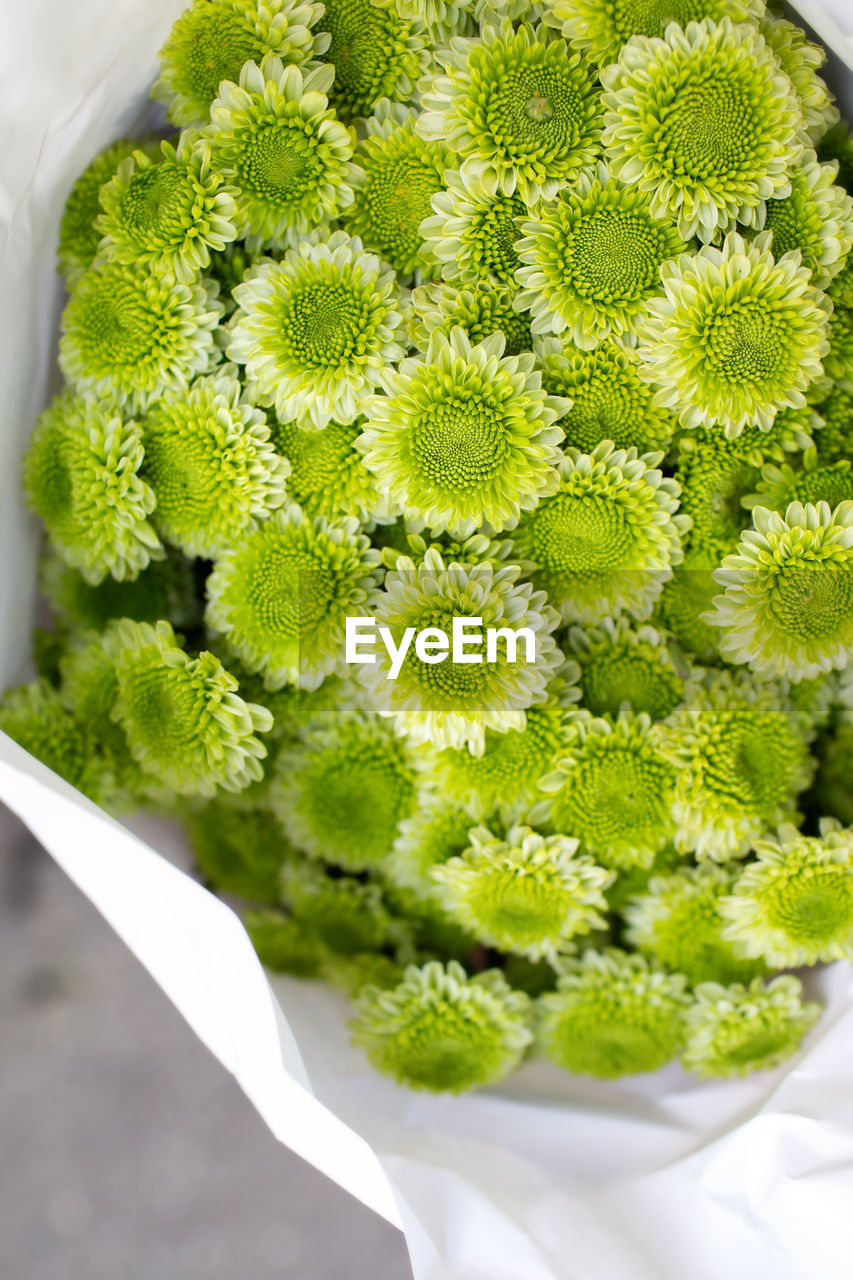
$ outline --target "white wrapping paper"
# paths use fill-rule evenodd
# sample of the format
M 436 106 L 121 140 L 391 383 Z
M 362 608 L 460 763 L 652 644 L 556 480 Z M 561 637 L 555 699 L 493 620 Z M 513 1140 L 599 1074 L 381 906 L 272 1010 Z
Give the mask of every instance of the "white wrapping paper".
M 146 831 L 158 854 L 0 734 L 0 798 L 15 810 L 138 956 L 209 1048 L 235 1077 L 277 1137 L 406 1232 L 416 1280 L 722 1280 L 848 1280 L 853 1270 L 853 982 L 849 966 L 837 964 L 812 984 L 828 1009 L 797 1060 L 744 1082 L 696 1082 L 674 1067 L 653 1076 L 611 1084 L 575 1080 L 543 1063 L 529 1063 L 504 1086 L 459 1099 L 412 1094 L 377 1076 L 347 1044 L 346 1003 L 322 984 L 279 979 L 270 988 L 238 918 L 178 868 L 184 856 L 178 835 L 162 823 Z M 0 124 L 5 145 L 0 160 L 0 564 L 0 686 L 24 677 L 33 598 L 36 531 L 19 496 L 19 467 L 25 439 L 49 389 L 61 292 L 53 267 L 60 211 L 72 181 L 95 152 L 134 125 L 155 71 L 156 53 L 183 0 L 0 0 Z M 800 12 L 842 61 L 853 67 L 853 2 L 802 2 Z M 853 69 L 846 83 L 836 79 L 853 119 Z

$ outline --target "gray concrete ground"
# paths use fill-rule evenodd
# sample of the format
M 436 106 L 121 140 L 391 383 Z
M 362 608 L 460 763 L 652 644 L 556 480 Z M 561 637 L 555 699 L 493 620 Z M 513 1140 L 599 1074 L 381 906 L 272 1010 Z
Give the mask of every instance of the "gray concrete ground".
M 231 1078 L 203 1048 L 162 993 L 94 909 L 9 813 L 0 806 L 0 1229 L 0 1276 L 7 1280 L 282 1280 L 410 1280 L 411 1272 L 401 1235 L 273 1139 Z

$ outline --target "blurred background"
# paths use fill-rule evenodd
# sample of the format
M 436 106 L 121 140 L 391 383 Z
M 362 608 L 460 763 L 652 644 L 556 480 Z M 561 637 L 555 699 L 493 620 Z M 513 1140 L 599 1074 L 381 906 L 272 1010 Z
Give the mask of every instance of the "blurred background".
M 228 1280 L 240 1275 L 255 1280 L 412 1280 L 402 1235 L 274 1140 L 233 1080 L 198 1041 L 158 987 L 83 896 L 15 818 L 0 805 L 0 1138 L 0 1275 L 6 1280 Z

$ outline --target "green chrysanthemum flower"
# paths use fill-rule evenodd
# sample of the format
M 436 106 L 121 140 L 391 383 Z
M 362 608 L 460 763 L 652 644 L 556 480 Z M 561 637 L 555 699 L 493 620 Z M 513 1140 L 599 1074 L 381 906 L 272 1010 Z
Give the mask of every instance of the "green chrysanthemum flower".
M 85 722 L 77 719 L 63 702 L 58 692 L 43 680 L 6 691 L 0 700 L 0 732 L 5 733 L 29 753 L 71 785 L 97 801 L 101 800 L 104 780 L 103 763 L 94 738 Z
M 288 682 L 313 690 L 342 663 L 345 617 L 359 610 L 378 581 L 379 553 L 370 548 L 354 517 L 328 522 L 324 517 L 307 518 L 295 504 L 289 504 L 221 553 L 207 581 L 207 624 L 221 634 L 249 671 L 263 673 L 268 688 L 275 689 Z
M 488 283 L 461 290 L 448 284 L 435 282 L 414 289 L 412 295 L 412 312 L 408 326 L 409 339 L 420 352 L 427 353 L 432 333 L 440 332 L 449 338 L 454 328 L 461 327 L 474 345 L 497 332 L 503 333 L 505 341 L 504 355 L 514 356 L 531 349 L 532 340 L 529 319 L 514 307 L 514 291 Z
M 687 691 L 699 676 L 671 651 L 666 635 L 649 626 L 633 627 L 625 617 L 615 621 L 605 617 L 597 630 L 572 627 L 568 634 L 567 651 L 580 667 L 580 687 L 583 706 L 595 716 L 617 716 L 623 703 L 628 703 L 635 714 L 646 713 L 654 722 L 665 718 L 687 697 Z
M 499 332 L 473 346 L 462 329 L 454 328 L 449 338 L 439 330 L 432 334 L 424 358 L 404 360 L 398 370 L 386 370 L 382 376 L 387 395 L 370 399 L 367 420 L 359 445 L 379 487 L 409 516 L 421 518 L 433 530 L 450 529 L 464 537 L 486 521 L 498 531 L 556 488 L 561 430 L 553 425 L 566 403 L 543 392 L 532 354 L 503 357 L 504 339 Z
M 277 262 L 268 261 L 251 270 L 233 293 L 240 308 L 232 321 L 228 357 L 244 365 L 261 403 L 273 405 L 283 423 L 298 418 L 303 426 L 324 427 L 330 420 L 351 423 L 363 409 L 366 398 L 378 386 L 384 366 L 402 359 L 404 351 L 398 340 L 402 324 L 394 273 L 373 254 L 363 253 L 360 240 L 336 231 L 323 244 L 307 239 Z
M 166 619 L 178 630 L 197 628 L 201 625 L 203 608 L 192 565 L 179 553 L 166 549 L 165 559 L 151 562 L 133 581 L 121 581 L 108 576 L 97 586 L 92 586 L 58 556 L 46 556 L 41 565 L 40 585 L 57 619 L 72 630 L 103 630 L 111 620 L 122 618 L 151 623 Z
M 325 974 L 325 967 L 328 961 L 328 950 L 316 934 L 294 919 L 279 912 L 267 911 L 248 913 L 242 920 L 261 962 L 266 968 L 276 973 L 285 973 L 302 978 L 317 978 Z
M 819 405 L 817 412 L 819 416 L 814 441 L 820 462 L 830 462 L 847 457 L 853 456 L 853 391 L 836 385 Z
M 369 116 L 383 97 L 396 101 L 407 101 L 412 96 L 415 86 L 429 59 L 425 33 L 420 23 L 404 18 L 390 0 L 326 0 L 317 32 L 329 34 L 330 43 L 321 58 L 335 67 L 335 77 L 330 99 L 335 110 L 344 121 Z
M 469 832 L 472 826 L 472 819 L 466 811 L 428 794 L 422 798 L 421 807 L 415 815 L 402 821 L 392 850 L 383 864 L 382 873 L 393 885 L 437 906 L 441 904 L 441 892 L 429 874 L 433 867 L 463 853 L 470 843 Z
M 606 112 L 603 138 L 613 176 L 650 194 L 652 215 L 674 217 L 684 240 L 698 234 L 705 242 L 737 223 L 759 226 L 765 199 L 790 194 L 788 171 L 801 153 L 802 113 L 792 85 L 754 25 L 733 23 L 725 17 L 718 21 L 689 22 L 685 29 L 670 23 L 663 38 L 633 37 L 623 48 L 616 63 L 601 72 Z
M 600 68 L 616 61 L 623 46 L 634 36 L 663 36 L 671 21 L 685 27 L 690 23 L 710 17 L 716 21 L 728 16 L 733 22 L 743 22 L 758 18 L 764 11 L 764 0 L 551 0 L 550 9 L 571 44 L 586 53 Z
M 516 555 L 531 568 L 534 584 L 545 589 L 553 605 L 561 610 L 564 621 L 594 622 L 626 611 L 639 619 L 647 618 L 663 586 L 682 557 L 681 538 L 690 521 L 677 513 L 678 485 L 657 469 L 661 454 L 637 455 L 636 449 L 615 450 L 611 441 L 604 441 L 587 455 L 570 448 L 558 465 L 560 487 L 556 495 L 543 498 L 533 513 L 522 518 L 512 537 Z
M 717 674 L 712 681 L 675 712 L 665 726 L 657 726 L 659 746 L 677 772 L 674 812 L 677 849 L 719 861 L 746 855 L 752 843 L 771 827 L 792 817 L 796 796 L 808 785 L 813 771 L 804 726 L 786 711 L 778 691 L 772 684 L 760 684 L 726 672 Z
M 433 868 L 431 877 L 440 887 L 442 904 L 452 917 L 485 944 L 532 959 L 556 959 L 559 953 L 571 948 L 574 939 L 604 925 L 605 900 L 602 891 L 613 881 L 613 874 L 596 865 L 590 857 L 576 856 L 578 840 L 561 835 L 543 836 L 524 826 L 515 826 L 503 841 L 483 826 L 470 832 L 470 847 L 461 855 Z
M 645 714 L 635 716 L 624 712 L 615 720 L 579 714 L 555 770 L 540 781 L 539 788 L 549 797 L 531 812 L 531 821 L 548 817 L 556 830 L 579 838 L 584 849 L 607 867 L 624 868 L 651 864 L 657 851 L 663 848 L 673 836 L 672 801 L 676 778 L 672 765 L 664 758 L 654 738 L 651 721 Z
M 282 246 L 290 242 L 288 232 L 303 233 L 332 217 L 352 202 L 353 192 L 349 180 L 349 161 L 353 151 L 352 132 L 338 121 L 327 103 L 334 68 L 316 65 L 306 69 L 283 65 L 279 59 L 268 55 L 259 65 L 250 61 L 240 73 L 239 85 L 226 80 L 211 108 L 211 123 L 205 128 L 213 168 L 237 188 L 234 217 L 240 237 L 250 237 L 250 244 L 271 243 Z
M 163 141 L 161 155 L 155 158 L 138 149 L 119 164 L 115 176 L 101 188 L 100 201 L 103 210 L 95 224 L 102 236 L 99 251 L 104 258 L 131 266 L 144 264 L 157 275 L 189 285 L 210 265 L 210 250 L 219 252 L 238 235 L 234 223 L 236 189 L 225 185 L 221 176 L 210 171 L 210 148 L 194 134 L 183 133 L 176 146 Z
M 539 998 L 536 1046 L 559 1066 L 575 1074 L 607 1079 L 659 1070 L 681 1052 L 685 1042 L 685 1009 L 689 1004 L 684 977 L 652 969 L 642 957 L 609 949 L 605 954 L 587 951 L 579 962 L 567 961 L 556 992 Z
M 92 264 L 97 254 L 101 236 L 95 225 L 97 217 L 101 213 L 100 194 L 102 188 L 115 174 L 120 164 L 138 150 L 153 160 L 161 155 L 160 139 L 120 139 L 95 156 L 73 186 L 66 202 L 59 233 L 58 256 L 59 269 L 65 277 L 67 286 L 71 289 Z
M 272 728 L 272 717 L 263 706 L 245 702 L 238 694 L 237 681 L 210 651 L 191 659 L 178 645 L 172 629 L 165 621 L 153 626 L 125 620 L 116 625 L 118 652 L 115 664 L 119 690 L 113 716 L 125 731 L 130 752 L 141 768 L 180 795 L 212 796 L 218 787 L 236 792 L 262 776 L 261 760 L 267 752 L 257 735 Z
M 423 90 L 424 113 L 418 118 L 418 131 L 427 139 L 442 140 L 462 158 L 461 177 L 495 185 L 508 197 L 517 190 L 528 204 L 552 199 L 560 186 L 597 160 L 601 122 L 598 87 L 581 57 L 544 27 L 533 28 L 525 24 L 517 30 L 506 20 L 500 26 L 485 24 L 478 39 L 452 38 L 444 73 L 433 78 Z
M 426 142 L 415 133 L 415 112 L 384 99 L 377 104 L 374 116 L 365 122 L 365 135 L 356 147 L 350 181 L 354 190 L 354 203 L 341 215 L 349 233 L 359 236 L 367 249 L 377 252 L 399 272 L 409 274 L 425 268 L 419 224 L 431 213 L 431 196 L 442 190 L 444 170 L 452 163 L 452 154 L 441 142 Z
M 401 820 L 412 816 L 418 810 L 419 771 L 428 762 L 415 753 L 382 722 L 356 713 L 334 721 L 332 725 L 306 731 L 301 742 L 283 751 L 278 760 L 278 776 L 270 800 L 291 842 L 309 854 L 352 872 L 378 868 L 393 846 Z
M 783 514 L 759 506 L 753 510 L 754 530 L 746 531 L 735 553 L 726 557 L 714 576 L 724 593 L 714 598 L 714 611 L 707 620 L 722 629 L 719 648 L 726 661 L 749 664 L 757 674 L 802 679 L 845 666 L 853 652 L 853 502 L 845 501 L 833 510 L 823 501 L 816 505 L 793 502 Z
M 663 968 L 683 974 L 691 985 L 711 981 L 727 984 L 740 981 L 748 982 L 765 972 L 765 965 L 747 958 L 747 953 L 724 936 L 725 921 L 720 905 L 732 888 L 735 877 L 726 869 L 708 863 L 695 867 L 686 867 L 669 875 L 653 877 L 646 890 L 627 906 L 623 913 L 628 927 L 625 936 L 627 942 Z
M 779 409 L 805 406 L 804 390 L 822 373 L 821 358 L 828 353 L 830 302 L 812 286 L 808 269 L 800 265 L 798 254 L 788 254 L 777 263 L 769 250 L 769 233 L 762 233 L 750 245 L 734 232 L 726 238 L 722 250 L 707 245 L 696 255 L 685 254 L 661 268 L 666 297 L 651 299 L 641 354 L 650 378 L 660 386 L 657 402 L 678 412 L 685 428 L 719 425 L 734 437 L 746 426 L 770 427 Z
M 554 336 L 536 339 L 535 348 L 542 371 L 543 387 L 551 394 L 567 397 L 573 406 L 559 422 L 566 435 L 564 446 L 590 453 L 604 440 L 611 440 L 617 449 L 637 448 L 638 453 L 667 449 L 677 422 L 672 412 L 655 405 L 655 388 L 640 372 L 640 363 L 636 350 L 616 340 L 604 341 L 591 351 L 580 350 Z
M 270 432 L 278 452 L 286 458 L 290 468 L 287 484 L 288 496 L 299 505 L 308 516 L 324 516 L 331 520 L 355 516 L 362 525 L 377 521 L 385 523 L 391 520 L 394 510 L 386 496 L 380 492 L 354 443 L 362 433 L 364 419 L 359 418 L 350 424 L 329 423 L 320 431 L 302 428 L 294 423 L 286 425 L 271 423 Z
M 487 177 L 463 179 L 458 171 L 447 170 L 444 176 L 446 189 L 431 197 L 432 216 L 425 218 L 420 226 L 425 260 L 437 262 L 444 279 L 469 286 L 493 281 L 505 286 L 514 286 L 520 261 L 515 246 L 520 236 L 520 220 L 527 215 L 527 206 L 518 194 L 506 195 L 500 190 L 496 179 Z
M 819 163 L 813 151 L 807 151 L 799 164 L 791 168 L 789 174 L 792 190 L 789 196 L 767 201 L 764 229 L 772 233 L 771 250 L 777 260 L 786 253 L 799 250 L 805 267 L 810 270 L 814 287 L 825 290 L 833 277 L 842 270 L 853 243 L 853 200 L 843 187 L 836 185 L 837 165 Z
M 420 569 L 403 557 L 386 577 L 384 592 L 377 599 L 374 612 L 378 625 L 386 627 L 399 654 L 407 631 L 409 646 L 398 666 L 396 678 L 390 678 L 391 660 L 386 648 L 377 647 L 375 662 L 358 665 L 354 670 L 380 715 L 393 717 L 396 729 L 419 743 L 432 742 L 437 748 L 469 746 L 474 755 L 483 753 L 486 730 L 524 729 L 526 709 L 546 701 L 546 688 L 562 659 L 552 634 L 558 624 L 558 615 L 546 605 L 544 595 L 518 579 L 518 566 L 496 567 L 488 561 L 468 568 L 452 563 L 446 567 L 439 553 L 429 550 Z M 464 662 L 451 661 L 446 643 L 440 656 L 433 647 L 423 659 L 410 639 L 422 631 L 442 631 L 448 639 L 457 633 L 455 619 L 469 620 Z M 491 628 L 495 642 L 492 654 L 482 641 Z M 526 631 L 513 642 L 499 631 Z
M 649 195 L 611 179 L 606 164 L 599 163 L 595 176 L 583 173 L 573 187 L 559 191 L 553 200 L 539 204 L 532 217 L 522 223 L 523 238 L 516 245 L 523 264 L 517 275 L 522 288 L 516 305 L 531 312 L 534 333 L 565 333 L 577 347 L 592 349 L 604 338 L 641 329 L 649 298 L 662 293 L 661 264 L 683 253 L 686 247 L 669 218 L 653 217 Z
M 351 1024 L 354 1044 L 363 1049 L 375 1068 L 413 1089 L 459 1093 L 478 1086 L 494 1083 L 514 1070 L 533 1037 L 527 1026 L 529 999 L 522 993 L 511 989 L 496 969 L 468 978 L 460 964 L 451 961 L 445 966 L 433 961 L 422 967 L 408 966 L 402 983 L 390 990 L 364 989 L 356 1005 L 357 1015 Z
M 43 520 L 51 541 L 68 565 L 78 570 L 88 584 L 96 585 L 109 574 L 118 579 L 132 579 L 153 560 L 165 554 L 148 519 L 155 505 L 154 493 L 139 473 L 143 460 L 142 435 L 137 422 L 123 422 L 121 413 L 114 405 L 87 400 L 64 391 L 40 417 L 24 462 L 24 490 L 32 507 Z
M 216 799 L 199 810 L 188 812 L 185 818 L 198 872 L 202 880 L 217 891 L 236 895 L 248 901 L 272 906 L 279 902 L 281 894 L 280 880 L 282 868 L 291 851 L 270 814 L 262 809 L 247 809 L 226 799 Z
M 815 450 L 809 450 L 803 456 L 798 470 L 787 464 L 779 466 L 769 464 L 763 468 L 755 491 L 743 499 L 745 508 L 763 507 L 783 514 L 793 502 L 816 505 L 823 501 L 832 509 L 845 501 L 853 501 L 853 477 L 850 460 L 844 459 L 829 463 L 820 463 Z
M 73 388 L 83 394 L 113 396 L 132 413 L 147 407 L 167 390 L 184 387 L 196 374 L 206 373 L 220 357 L 213 338 L 223 310 L 214 283 L 208 280 L 191 286 L 159 279 L 144 269 L 107 262 L 88 271 L 78 284 L 63 314 L 63 335 L 60 341 L 60 367 Z
M 152 90 L 152 98 L 166 105 L 169 118 L 180 127 L 205 122 L 222 81 L 237 81 L 244 63 L 250 60 L 259 61 L 267 53 L 275 55 L 286 63 L 304 63 L 325 44 L 310 31 L 323 11 L 320 4 L 306 3 L 298 4 L 291 0 L 193 0 L 191 6 L 180 15 L 160 53 L 161 74 Z
M 239 539 L 246 531 L 283 504 L 289 463 L 275 451 L 264 413 L 248 404 L 233 366 L 225 367 L 210 376 L 196 380 L 187 391 L 167 393 L 143 418 L 144 474 L 156 497 L 155 525 L 163 537 L 190 556 L 210 557 Z
M 675 567 L 672 578 L 665 584 L 657 605 L 654 617 L 658 625 L 663 625 L 670 631 L 680 647 L 697 661 L 710 662 L 718 657 L 719 630 L 704 620 L 719 590 L 713 575 L 719 566 L 720 558 L 716 551 L 700 546 L 687 548 L 682 564 Z
M 788 21 L 768 14 L 761 17 L 758 25 L 763 37 L 775 56 L 782 70 L 792 82 L 802 113 L 806 129 L 813 142 L 821 139 L 828 129 L 839 121 L 839 112 L 831 93 L 818 73 L 826 61 L 826 51 L 808 39 L 803 31 Z
M 784 975 L 765 985 L 759 977 L 747 987 L 737 984 L 725 987 L 715 983 L 703 983 L 695 991 L 695 1002 L 687 1012 L 688 1042 L 682 1061 L 686 1069 L 702 1077 L 735 1077 L 774 1067 L 796 1052 L 803 1038 L 819 1017 L 822 1008 L 816 1003 L 802 1003 L 802 986 L 794 976 Z
M 776 967 L 792 968 L 853 957 L 853 833 L 830 820 L 822 819 L 820 836 L 804 837 L 792 827 L 781 827 L 777 837 L 757 841 L 754 847 L 758 860 L 749 864 L 720 908 L 728 924 L 724 935 L 750 956 L 760 957 Z
M 400 928 L 386 909 L 379 886 L 374 883 L 364 883 L 351 876 L 330 877 L 321 865 L 303 861 L 286 863 L 281 880 L 282 900 L 295 919 L 317 936 L 331 951 L 346 954 L 377 951 L 397 940 Z

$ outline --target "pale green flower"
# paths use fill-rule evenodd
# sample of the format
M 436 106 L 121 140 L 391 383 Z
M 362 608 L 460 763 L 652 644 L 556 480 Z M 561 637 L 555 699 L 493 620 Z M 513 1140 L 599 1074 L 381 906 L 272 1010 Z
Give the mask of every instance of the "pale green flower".
M 691 686 L 701 675 L 701 669 L 690 668 L 671 650 L 668 636 L 650 626 L 635 626 L 625 617 L 616 620 L 604 618 L 597 628 L 572 627 L 568 632 L 565 647 L 580 669 L 580 689 L 583 706 L 597 716 L 617 716 L 623 703 L 627 703 L 635 714 L 645 713 L 653 720 L 665 719 L 685 698 Z
M 198 627 L 202 622 L 203 604 L 198 594 L 191 563 L 181 553 L 165 548 L 165 558 L 153 561 L 132 580 L 118 581 L 110 575 L 94 586 L 56 554 L 48 554 L 42 560 L 39 585 L 59 623 L 73 630 L 103 630 L 109 621 L 120 618 L 152 623 L 162 619 L 168 620 L 177 630 Z
M 430 875 L 431 869 L 464 852 L 470 843 L 469 832 L 473 825 L 471 816 L 465 810 L 427 793 L 422 796 L 419 810 L 413 816 L 402 820 L 392 849 L 382 865 L 382 875 L 394 885 L 437 907 L 442 904 L 442 892 Z
M 682 1058 L 683 1065 L 690 1071 L 702 1077 L 737 1077 L 776 1066 L 797 1051 L 805 1035 L 818 1019 L 822 1008 L 814 1002 L 803 1003 L 801 983 L 794 977 L 786 974 L 765 985 L 758 977 L 747 987 L 737 983 L 727 987 L 714 983 L 703 983 L 696 990 L 694 1003 L 687 1013 L 688 1043 Z
M 738 23 L 760 17 L 764 9 L 764 0 L 550 0 L 549 8 L 555 25 L 562 24 L 563 33 L 574 47 L 581 49 L 601 68 L 616 61 L 623 46 L 634 36 L 663 36 L 670 23 L 678 23 L 682 28 L 693 22 L 708 18 L 718 21 L 725 16 Z
M 103 799 L 104 765 L 95 740 L 86 722 L 75 717 L 62 700 L 58 692 L 44 679 L 8 690 L 0 697 L 0 732 L 7 734 L 27 752 L 68 783 L 97 802 Z
M 759 30 L 775 56 L 781 68 L 791 81 L 801 108 L 806 129 L 812 141 L 819 141 L 830 127 L 836 125 L 840 117 L 832 94 L 819 74 L 827 58 L 825 49 L 808 39 L 804 32 L 790 22 L 769 13 L 759 18 Z
M 811 449 L 802 455 L 800 466 L 796 469 L 789 464 L 776 465 L 768 464 L 763 467 L 754 491 L 744 497 L 743 504 L 748 510 L 761 506 L 784 514 L 793 501 L 803 505 L 824 502 L 833 509 L 845 501 L 853 501 L 853 478 L 850 461 L 845 458 L 830 462 L 820 461 L 815 450 Z
M 270 433 L 276 448 L 290 467 L 286 493 L 310 516 L 324 516 L 330 519 L 355 516 L 361 524 L 388 523 L 397 512 L 385 494 L 381 493 L 355 444 L 363 429 L 364 418 L 357 418 L 352 424 L 330 422 L 320 431 L 291 424 L 270 423 Z
M 825 289 L 844 266 L 853 243 L 853 198 L 836 182 L 838 167 L 836 163 L 820 164 L 812 150 L 805 152 L 799 164 L 790 169 L 791 194 L 786 197 L 767 200 L 764 230 L 772 232 L 771 251 L 777 260 L 790 251 L 800 250 L 803 265 L 810 270 L 813 284 L 817 289 Z
M 408 326 L 409 339 L 420 352 L 427 353 L 432 333 L 441 332 L 449 338 L 454 328 L 461 327 L 474 345 L 497 332 L 502 333 L 505 341 L 504 355 L 514 356 L 531 349 L 532 340 L 529 318 L 515 307 L 515 291 L 488 282 L 460 290 L 447 283 L 432 282 L 414 289 L 412 295 L 412 310 Z
M 293 859 L 285 863 L 281 878 L 281 899 L 296 920 L 317 936 L 330 951 L 348 954 L 377 951 L 397 941 L 400 930 L 384 903 L 380 887 L 375 883 L 363 883 L 355 877 L 345 875 L 330 877 L 319 863 Z
M 292 853 L 265 809 L 247 809 L 243 804 L 235 804 L 231 797 L 218 797 L 200 808 L 189 808 L 184 818 L 189 834 L 197 872 L 203 883 L 221 893 L 233 894 L 250 902 L 272 906 L 279 904 L 281 893 L 281 873 L 285 860 Z
M 447 170 L 444 175 L 445 189 L 432 196 L 431 203 L 434 212 L 420 224 L 425 260 L 437 262 L 444 279 L 470 285 L 492 281 L 505 286 L 514 286 L 520 260 L 514 246 L 521 235 L 519 222 L 527 213 L 527 206 L 518 194 L 506 195 L 501 191 L 496 177 L 463 178 L 457 170 Z
M 396 101 L 408 101 L 429 60 L 426 34 L 421 23 L 404 17 L 390 0 L 325 0 L 317 32 L 328 36 L 329 44 L 321 53 L 322 60 L 334 65 L 335 75 L 331 93 L 331 102 L 338 116 L 345 121 L 370 115 L 383 97 Z

